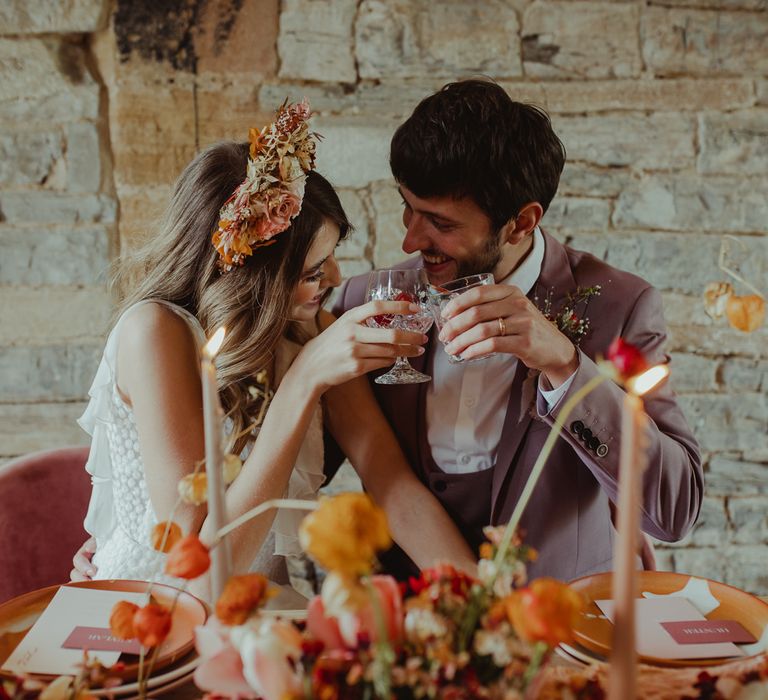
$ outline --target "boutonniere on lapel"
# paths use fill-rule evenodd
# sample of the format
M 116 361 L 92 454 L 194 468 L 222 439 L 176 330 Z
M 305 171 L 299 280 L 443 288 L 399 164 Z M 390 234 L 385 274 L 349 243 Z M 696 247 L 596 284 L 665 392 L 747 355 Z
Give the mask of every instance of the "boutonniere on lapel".
M 533 302 L 546 318 L 556 325 L 559 330 L 577 346 L 586 335 L 590 327 L 590 322 L 586 314 L 587 307 L 591 298 L 601 294 L 601 285 L 586 287 L 577 287 L 574 291 L 570 292 L 555 306 L 552 300 L 553 292 L 550 288 L 542 302 L 537 295 L 533 297 Z
M 554 289 L 548 290 L 543 300 L 536 294 L 533 298 L 533 302 L 545 317 L 549 320 L 577 347 L 589 331 L 590 321 L 586 314 L 587 307 L 592 297 L 599 296 L 601 292 L 601 285 L 586 287 L 578 287 L 573 291 L 568 293 L 556 306 L 553 302 Z M 539 418 L 535 406 L 536 388 L 540 371 L 530 369 L 521 389 L 521 401 L 520 420 L 528 412 L 533 418 Z

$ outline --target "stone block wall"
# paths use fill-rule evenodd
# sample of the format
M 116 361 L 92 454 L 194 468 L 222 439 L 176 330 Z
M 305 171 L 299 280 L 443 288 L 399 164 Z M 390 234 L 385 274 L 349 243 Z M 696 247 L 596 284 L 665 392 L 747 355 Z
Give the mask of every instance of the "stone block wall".
M 108 262 L 150 234 L 175 177 L 199 148 L 222 138 L 245 138 L 248 126 L 261 125 L 284 97 L 308 97 L 317 114 L 314 127 L 324 135 L 317 166 L 337 185 L 357 231 L 340 251 L 344 273 L 353 274 L 401 260 L 401 207 L 387 164 L 388 143 L 395 127 L 423 97 L 451 79 L 481 74 L 495 78 L 517 99 L 547 108 L 570 156 L 558 194 L 543 223 L 559 238 L 647 278 L 664 293 L 675 386 L 704 451 L 708 485 L 701 521 L 684 543 L 659 549 L 660 565 L 715 578 L 768 594 L 768 401 L 768 328 L 749 336 L 707 318 L 699 300 L 705 283 L 722 278 L 716 261 L 722 235 L 729 234 L 743 272 L 765 290 L 768 229 L 768 8 L 764 0 L 393 0 L 72 0 L 7 0 L 0 9 L 0 352 L 2 457 L 83 439 L 73 421 L 82 408 L 112 308 L 106 285 Z

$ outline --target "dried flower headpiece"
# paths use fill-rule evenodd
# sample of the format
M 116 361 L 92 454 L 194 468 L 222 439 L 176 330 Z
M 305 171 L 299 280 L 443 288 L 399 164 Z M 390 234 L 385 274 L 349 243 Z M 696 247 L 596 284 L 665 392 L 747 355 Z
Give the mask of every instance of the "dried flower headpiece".
M 246 257 L 253 254 L 253 249 L 273 244 L 274 237 L 288 228 L 292 220 L 301 210 L 307 173 L 314 168 L 316 140 L 317 135 L 309 131 L 308 121 L 311 115 L 308 103 L 305 99 L 302 103 L 290 104 L 286 101 L 278 110 L 275 121 L 259 131 L 253 128 L 249 130 L 250 151 L 245 179 L 220 210 L 220 220 L 211 240 L 220 257 L 219 264 L 224 272 L 244 264 Z

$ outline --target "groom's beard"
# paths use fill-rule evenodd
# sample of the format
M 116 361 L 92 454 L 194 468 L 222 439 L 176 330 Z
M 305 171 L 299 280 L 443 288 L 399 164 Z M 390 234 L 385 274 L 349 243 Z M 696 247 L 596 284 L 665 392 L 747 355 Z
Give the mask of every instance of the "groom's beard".
M 473 275 L 485 273 L 492 273 L 502 258 L 501 245 L 498 233 L 489 236 L 483 248 L 475 255 L 470 258 L 460 261 L 457 260 L 457 268 L 456 279 Z

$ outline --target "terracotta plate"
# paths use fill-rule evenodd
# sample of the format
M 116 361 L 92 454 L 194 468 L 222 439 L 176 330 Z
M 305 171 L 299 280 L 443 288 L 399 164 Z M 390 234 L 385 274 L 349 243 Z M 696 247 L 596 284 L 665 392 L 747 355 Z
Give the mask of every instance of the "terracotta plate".
M 613 624 L 604 617 L 594 601 L 612 599 L 612 574 L 608 572 L 585 577 L 572 582 L 571 587 L 583 593 L 588 601 L 587 610 L 574 631 L 575 639 L 588 651 L 605 658 L 609 657 Z M 737 620 L 756 638 L 760 639 L 768 623 L 768 604 L 754 596 L 731 586 L 695 576 L 707 582 L 711 593 L 721 604 L 707 615 L 707 619 Z M 668 594 L 681 590 L 693 576 L 686 574 L 668 572 L 644 571 L 639 573 L 638 591 L 659 594 Z M 684 660 L 639 656 L 643 663 L 665 666 L 711 666 L 733 661 L 734 657 Z
M 170 607 L 175 597 L 179 594 L 174 612 L 171 632 L 161 647 L 153 670 L 159 670 L 186 656 L 194 648 L 194 627 L 204 623 L 208 616 L 207 606 L 200 600 L 190 594 L 164 584 L 153 584 L 151 595 L 155 601 Z M 32 626 L 60 587 L 52 586 L 19 596 L 0 605 L 0 667 L 4 663 Z M 145 592 L 150 584 L 143 581 L 119 580 L 101 580 L 64 584 L 69 586 L 87 589 L 132 592 Z M 126 682 L 136 679 L 138 674 L 138 657 L 131 655 L 123 655 L 120 660 L 125 662 L 125 669 L 119 675 Z M 13 674 L 0 670 L 0 678 L 11 678 Z M 49 679 L 53 676 L 37 675 L 40 679 Z

